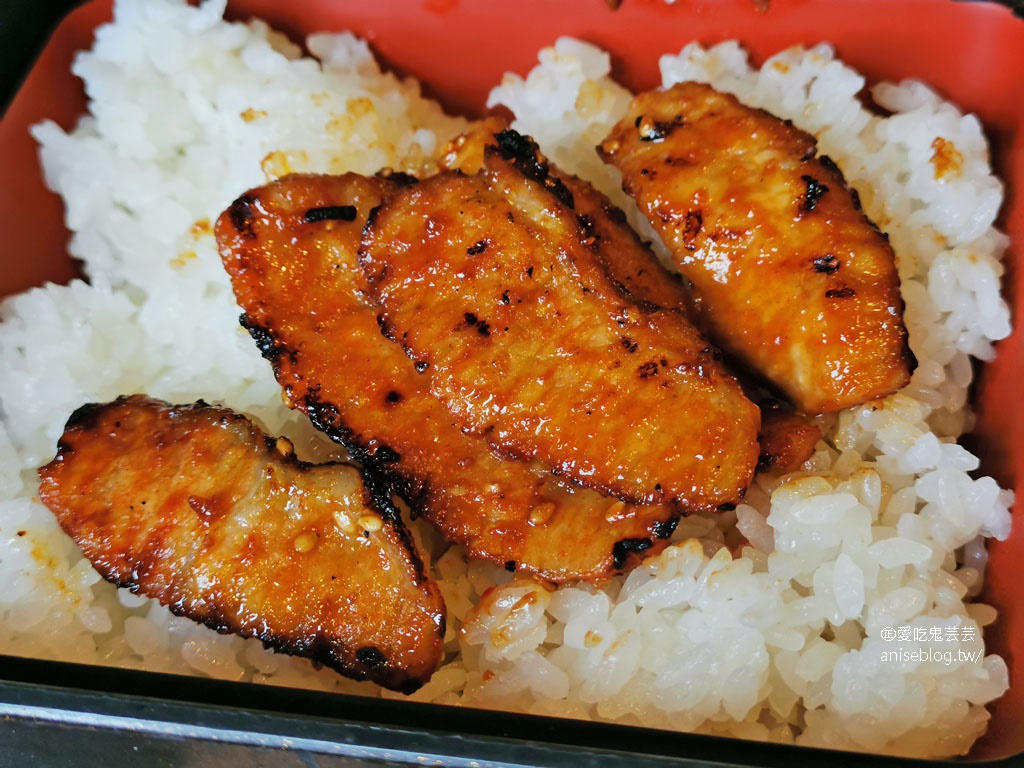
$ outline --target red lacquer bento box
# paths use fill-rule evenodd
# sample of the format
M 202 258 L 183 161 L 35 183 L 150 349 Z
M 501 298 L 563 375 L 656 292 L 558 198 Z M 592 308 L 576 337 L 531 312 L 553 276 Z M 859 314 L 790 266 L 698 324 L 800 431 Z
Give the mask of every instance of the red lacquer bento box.
M 1019 321 L 1024 303 L 1024 123 L 1024 22 L 1005 4 L 943 0 L 623 0 L 521 0 L 513 4 L 470 0 L 311 1 L 240 0 L 228 3 L 230 17 L 260 16 L 298 40 L 311 31 L 347 29 L 367 38 L 382 61 L 398 72 L 416 76 L 450 111 L 481 115 L 488 90 L 508 71 L 524 74 L 533 66 L 538 50 L 566 34 L 600 45 L 612 54 L 616 78 L 635 90 L 657 84 L 657 55 L 678 50 L 684 42 L 740 39 L 757 61 L 796 43 L 832 42 L 841 58 L 873 80 L 921 78 L 959 106 L 979 116 L 991 141 L 995 166 L 1008 191 L 999 223 L 1011 236 L 1004 290 L 1019 328 L 998 346 L 997 359 L 982 370 L 973 397 L 980 418 L 970 444 L 983 456 L 983 469 L 1021 497 L 1024 481 L 1024 409 L 1019 402 L 1024 374 L 1024 343 Z M 84 93 L 69 69 L 73 53 L 90 45 L 92 30 L 110 16 L 110 2 L 89 2 L 63 19 L 9 106 L 0 128 L 0 229 L 4 234 L 4 261 L 0 270 L 0 297 L 76 274 L 67 252 L 60 200 L 45 188 L 28 126 L 47 117 L 68 128 L 84 107 Z M 556 727 L 502 714 L 446 718 L 427 707 L 389 703 L 366 708 L 348 701 L 326 716 L 358 720 L 375 719 L 381 726 L 443 734 L 419 753 L 461 755 L 451 738 L 478 738 L 498 751 L 484 756 L 499 761 L 555 760 L 540 753 L 515 753 L 516 745 L 543 743 L 553 748 L 608 749 L 608 754 L 658 754 L 728 762 L 781 764 L 802 759 L 799 751 L 756 748 L 727 740 L 680 736 L 677 740 L 650 739 L 637 729 Z M 1011 690 L 993 706 L 990 731 L 976 746 L 969 760 L 1006 759 L 1024 753 L 1024 594 L 1015 568 L 1024 560 L 1024 530 L 1018 519 L 1009 540 L 992 543 L 985 598 L 999 609 L 1000 618 L 987 634 L 990 649 L 1003 655 L 1010 668 Z M 172 684 L 175 700 L 243 706 L 258 698 L 214 692 L 209 685 Z M 6 663 L 3 668 L 22 685 L 52 684 L 64 678 L 33 663 L 20 675 L 17 663 Z M 311 714 L 299 691 L 286 697 L 276 694 L 263 704 L 284 714 Z M 82 695 L 106 692 L 101 677 L 85 675 L 75 684 Z M 116 695 L 150 694 L 144 675 L 113 690 Z M 415 740 L 396 747 L 406 757 L 416 752 Z M 62 699 L 70 709 L 76 700 Z

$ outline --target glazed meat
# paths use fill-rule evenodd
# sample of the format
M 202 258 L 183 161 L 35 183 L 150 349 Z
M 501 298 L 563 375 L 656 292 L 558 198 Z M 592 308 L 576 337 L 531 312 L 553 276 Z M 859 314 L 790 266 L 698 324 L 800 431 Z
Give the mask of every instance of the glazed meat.
M 815 157 L 815 138 L 762 111 L 751 109 L 703 84 L 689 82 L 641 95 L 599 148 L 605 158 L 622 172 L 624 189 L 635 198 L 674 255 L 678 268 L 693 285 L 701 328 L 721 347 L 782 390 L 805 413 L 833 412 L 890 394 L 908 382 L 912 366 L 893 252 L 885 236 L 866 218 L 838 168 L 826 157 Z
M 287 440 L 269 438 L 239 413 L 201 403 L 177 407 L 138 395 L 101 405 L 82 406 L 69 420 L 54 460 L 40 470 L 40 497 L 104 579 L 156 599 L 174 612 L 222 631 L 259 639 L 276 650 L 309 658 L 354 679 L 366 679 L 409 693 L 429 678 L 442 659 L 445 612 L 439 590 L 426 576 L 408 534 L 387 500 L 378 503 L 366 489 L 356 468 L 345 464 L 307 465 L 295 459 Z
M 549 173 L 564 183 L 571 193 L 577 213 L 587 221 L 596 246 L 596 255 L 608 276 L 636 301 L 658 307 L 680 311 L 698 323 L 697 306 L 679 276 L 665 268 L 629 225 L 624 214 L 608 198 L 586 182 L 550 166 Z M 759 435 L 760 450 L 758 468 L 778 474 L 795 471 L 810 457 L 821 434 L 818 428 L 763 392 L 762 388 L 753 386 L 747 394 L 761 409 L 762 423 Z M 449 143 L 442 155 L 441 167 L 473 175 L 483 170 L 485 147 L 499 146 L 501 138 L 509 128 L 507 121 L 498 117 L 488 117 L 471 125 L 469 129 Z
M 673 530 L 680 511 L 669 505 L 636 506 L 561 482 L 543 465 L 498 458 L 482 438 L 465 434 L 428 388 L 429 378 L 418 370 L 400 347 L 381 336 L 376 307 L 365 300 L 366 282 L 356 258 L 363 221 L 385 196 L 400 188 L 398 181 L 350 176 L 290 176 L 243 195 L 220 218 L 215 228 L 222 256 L 244 314 L 243 321 L 272 365 L 289 405 L 307 413 L 318 427 L 350 448 L 361 461 L 386 477 L 389 483 L 452 541 L 466 545 L 472 555 L 555 582 L 600 578 L 636 565 L 639 555 L 660 552 Z
M 604 270 L 595 231 L 601 226 L 576 210 L 572 191 L 550 171 L 533 142 L 509 130 L 498 135 L 499 147 L 485 149 L 485 171 L 474 177 L 447 172 L 402 190 L 385 202 L 367 225 L 359 257 L 382 309 L 382 326 L 430 376 L 431 388 L 465 428 L 512 455 L 540 460 L 574 482 L 638 503 L 672 501 L 689 510 L 712 510 L 741 499 L 756 466 L 759 413 L 719 362 L 715 352 L 678 311 L 658 311 L 638 304 Z

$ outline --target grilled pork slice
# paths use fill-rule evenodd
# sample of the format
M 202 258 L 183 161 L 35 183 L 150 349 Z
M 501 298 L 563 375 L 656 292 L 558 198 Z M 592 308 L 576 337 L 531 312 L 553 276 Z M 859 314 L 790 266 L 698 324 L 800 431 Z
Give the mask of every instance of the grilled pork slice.
M 717 360 L 716 353 L 678 311 L 656 311 L 638 304 L 610 278 L 596 253 L 595 224 L 577 212 L 572 192 L 549 168 L 532 141 L 508 131 L 496 147 L 485 149 L 485 172 L 473 177 L 446 172 L 399 192 L 384 203 L 366 227 L 360 259 L 382 308 L 382 326 L 429 373 L 433 390 L 465 428 L 512 455 L 543 461 L 561 475 L 635 503 L 674 501 L 688 510 L 710 510 L 741 499 L 756 465 L 759 412 Z
M 438 587 L 426 577 L 408 534 L 388 502 L 379 505 L 364 486 L 357 468 L 343 464 L 308 465 L 295 459 L 287 440 L 269 438 L 242 415 L 203 403 L 176 407 L 137 394 L 107 404 L 82 406 L 70 418 L 53 461 L 41 469 L 40 497 L 104 579 L 157 600 L 175 612 L 218 630 L 256 638 L 278 651 L 310 658 L 354 679 L 367 679 L 409 693 L 427 681 L 442 659 L 445 611 Z
M 679 270 L 693 285 L 702 329 L 721 347 L 773 383 L 807 413 L 832 412 L 890 394 L 907 383 L 914 363 L 908 345 L 894 254 L 886 238 L 861 211 L 857 196 L 847 185 L 840 171 L 827 157 L 815 157 L 815 138 L 763 111 L 749 108 L 705 85 L 691 82 L 640 95 L 599 148 L 605 159 L 622 172 L 624 189 L 636 200 L 672 252 Z
M 498 458 L 482 438 L 465 434 L 428 388 L 429 378 L 418 370 L 400 347 L 381 336 L 376 307 L 366 302 L 366 280 L 356 261 L 361 229 L 369 211 L 399 187 L 395 182 L 349 174 L 345 176 L 291 176 L 245 194 L 221 216 L 215 228 L 222 256 L 244 314 L 243 321 L 270 360 L 290 406 L 306 412 L 315 424 L 384 475 L 417 512 L 436 525 L 452 541 L 466 545 L 471 555 L 555 582 L 598 579 L 634 566 L 641 557 L 662 550 L 680 512 L 669 505 L 635 506 L 560 482 L 544 465 Z
M 601 264 L 611 279 L 619 284 L 634 300 L 657 307 L 681 311 L 696 322 L 698 314 L 690 293 L 678 274 L 669 271 L 639 238 L 626 220 L 624 213 L 605 196 L 588 183 L 550 166 L 549 173 L 564 183 L 572 194 L 575 209 L 590 228 Z M 747 394 L 761 408 L 762 422 L 759 435 L 760 451 L 757 468 L 781 474 L 796 470 L 810 457 L 821 434 L 820 430 L 776 400 L 766 397 L 761 388 L 753 387 L 754 396 Z M 508 132 L 508 121 L 498 117 L 489 117 L 471 124 L 466 132 L 452 140 L 442 154 L 442 167 L 472 175 L 483 170 L 485 149 L 516 138 Z

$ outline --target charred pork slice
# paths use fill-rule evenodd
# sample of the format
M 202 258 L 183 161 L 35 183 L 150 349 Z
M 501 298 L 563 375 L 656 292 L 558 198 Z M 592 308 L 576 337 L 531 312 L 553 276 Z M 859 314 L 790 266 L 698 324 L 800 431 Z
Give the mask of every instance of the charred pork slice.
M 914 363 L 908 345 L 894 254 L 886 238 L 862 212 L 856 195 L 847 185 L 840 171 L 827 157 L 815 157 L 815 138 L 776 118 L 702 84 L 690 82 L 640 95 L 600 147 L 603 157 L 623 173 L 623 188 L 633 196 L 673 253 L 678 268 L 693 285 L 702 327 L 718 345 L 780 388 L 803 412 L 832 412 L 890 394 L 907 383 Z
M 638 304 L 607 275 L 592 234 L 596 225 L 579 217 L 571 190 L 549 168 L 532 141 L 517 134 L 485 150 L 485 171 L 473 177 L 446 172 L 399 192 L 382 205 L 367 227 L 359 257 L 382 308 L 382 326 L 429 373 L 432 389 L 467 430 L 482 435 L 507 454 L 543 461 L 560 475 L 635 503 L 674 501 L 689 510 L 710 510 L 741 499 L 756 465 L 759 412 L 717 360 L 716 353 L 678 311 L 656 311 Z
M 696 303 L 678 274 L 669 271 L 630 227 L 623 212 L 604 195 L 587 182 L 550 166 L 550 174 L 563 182 L 572 194 L 577 214 L 588 227 L 601 265 L 612 280 L 621 286 L 636 301 L 657 307 L 681 311 L 695 322 L 699 322 Z M 796 470 L 810 457 L 821 434 L 818 428 L 777 400 L 767 397 L 761 387 L 752 386 L 746 394 L 761 408 L 762 422 L 759 435 L 760 451 L 757 468 L 779 474 Z M 468 130 L 451 141 L 442 154 L 441 167 L 472 175 L 483 170 L 486 147 L 517 141 L 507 122 L 500 117 L 489 117 L 472 124 Z
M 670 505 L 635 506 L 560 482 L 544 465 L 498 458 L 482 438 L 466 434 L 429 390 L 429 377 L 416 368 L 400 347 L 381 336 L 377 308 L 366 300 L 366 280 L 356 261 L 361 229 L 370 211 L 399 186 L 391 182 L 349 174 L 345 176 L 291 176 L 245 194 L 217 221 L 217 239 L 247 326 L 271 363 L 289 405 L 307 413 L 316 425 L 353 450 L 360 459 L 386 476 L 413 508 L 437 526 L 450 540 L 466 545 L 472 555 L 555 582 L 601 578 L 636 565 L 640 557 L 662 550 L 680 512 Z
M 355 467 L 342 464 L 308 465 L 295 459 L 287 440 L 269 438 L 239 413 L 201 403 L 177 407 L 138 395 L 101 405 L 86 405 L 73 414 L 59 442 L 56 458 L 40 470 L 40 497 L 104 579 L 157 600 L 174 612 L 221 631 L 257 638 L 278 651 L 310 658 L 352 678 L 369 680 L 409 693 L 427 681 L 442 659 L 445 611 L 438 587 L 427 578 L 407 532 L 393 511 L 374 502 Z

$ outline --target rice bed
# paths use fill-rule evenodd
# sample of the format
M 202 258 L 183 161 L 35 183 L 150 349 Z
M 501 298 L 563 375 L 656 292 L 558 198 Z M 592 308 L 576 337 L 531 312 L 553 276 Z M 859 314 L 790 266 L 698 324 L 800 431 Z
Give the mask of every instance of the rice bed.
M 1003 197 L 980 125 L 918 82 L 875 85 L 871 95 L 892 115 L 869 113 L 856 98 L 865 82 L 825 45 L 783 51 L 754 70 L 739 45 L 727 42 L 707 49 L 692 43 L 661 59 L 662 81 L 702 80 L 811 131 L 858 191 L 868 214 L 890 237 L 898 258 L 911 345 L 920 363 L 908 388 L 882 401 L 818 419 L 826 435 L 803 470 L 783 478 L 761 475 L 735 513 L 684 518 L 666 552 L 600 588 L 580 583 L 552 591 L 446 546 L 431 530 L 417 529 L 449 606 L 448 661 L 412 699 L 594 719 L 801 744 L 931 757 L 964 754 L 986 727 L 988 704 L 1008 688 L 1005 660 L 985 653 L 982 629 L 996 619 L 995 609 L 977 602 L 986 563 L 985 538 L 1008 536 L 1012 495 L 987 477 L 972 477 L 979 460 L 955 442 L 972 424 L 967 402 L 973 359 L 991 359 L 993 342 L 1009 334 L 1009 311 L 999 292 L 1006 237 L 992 226 Z M 372 173 L 385 166 L 420 175 L 431 172 L 438 149 L 466 125 L 421 96 L 417 84 L 381 72 L 365 44 L 349 35 L 313 35 L 307 42 L 316 62 L 261 22 L 225 23 L 223 0 L 192 7 L 180 0 L 120 0 L 115 18 L 73 65 L 91 98 L 89 112 L 69 134 L 50 122 L 35 126 L 48 184 L 65 200 L 71 254 L 83 261 L 88 280 L 29 291 L 0 304 L 0 569 L 0 652 L 362 694 L 399 697 L 173 616 L 154 602 L 103 583 L 36 498 L 36 467 L 50 459 L 68 414 L 82 403 L 139 391 L 177 403 L 206 398 L 252 415 L 273 433 L 288 435 L 309 460 L 344 457 L 341 451 L 284 406 L 269 366 L 237 323 L 238 311 L 211 237 L 211 222 L 241 191 L 291 171 Z M 525 78 L 509 74 L 490 94 L 560 167 L 589 179 L 629 212 L 635 227 L 654 239 L 593 149 L 625 110 L 631 94 L 610 79 L 608 55 L 580 41 L 560 39 Z

